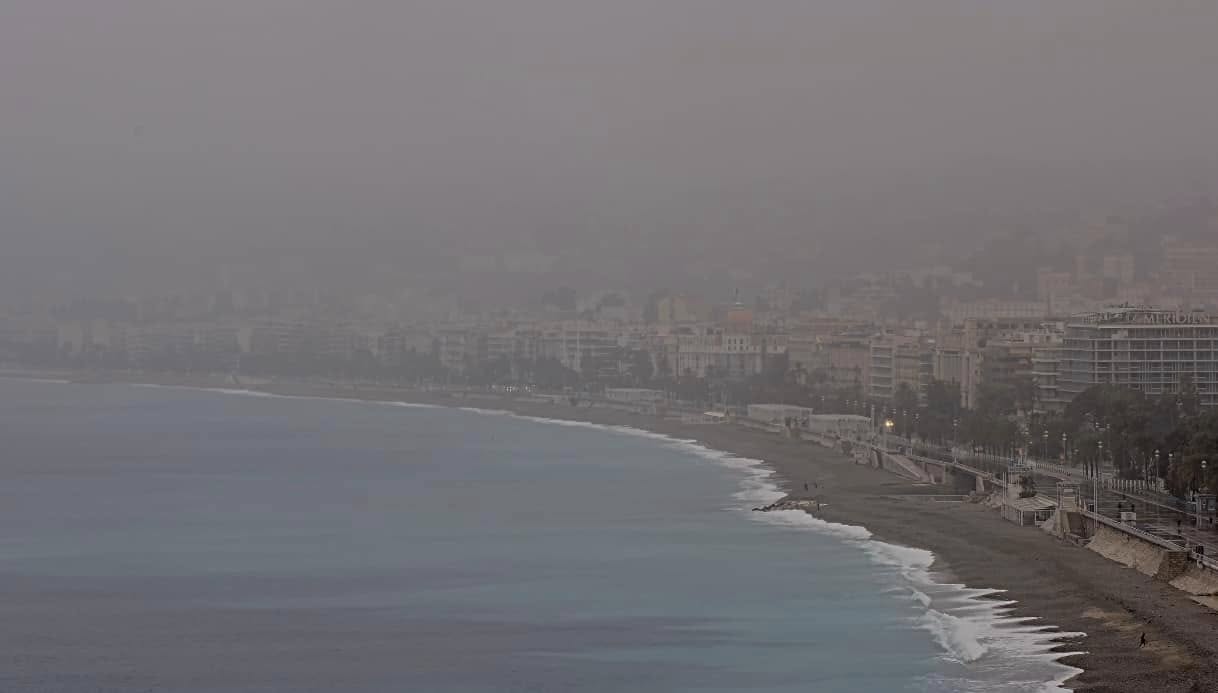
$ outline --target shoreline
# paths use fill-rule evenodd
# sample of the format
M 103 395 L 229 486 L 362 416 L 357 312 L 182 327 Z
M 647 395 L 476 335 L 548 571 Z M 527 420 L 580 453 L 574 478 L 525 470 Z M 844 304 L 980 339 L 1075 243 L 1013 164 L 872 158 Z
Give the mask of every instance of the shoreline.
M 950 661 L 967 669 L 973 662 L 1000 662 L 1017 667 L 1026 658 L 1045 668 L 1050 677 L 1034 683 L 1040 691 L 1066 691 L 1068 682 L 1083 673 L 1082 669 L 1062 662 L 1067 657 L 1086 654 L 1069 648 L 1081 641 L 1087 634 L 1065 632 L 1051 624 L 1033 622 L 1010 613 L 1015 602 L 1005 599 L 1001 591 L 951 582 L 951 573 L 930 550 L 885 542 L 863 526 L 828 522 L 806 507 L 766 510 L 750 519 L 779 528 L 806 530 L 864 553 L 875 566 L 895 570 L 900 581 L 885 592 L 903 593 L 923 610 L 915 628 L 929 634 Z M 740 491 L 732 497 L 748 502 L 737 509 L 743 511 L 762 511 L 752 503 L 772 503 L 800 499 L 781 490 L 777 473 L 763 460 L 742 457 L 693 442 L 639 428 L 585 424 L 592 427 L 654 438 L 660 434 L 662 440 L 695 450 L 698 455 L 743 474 Z M 521 418 L 555 423 L 555 419 Z M 972 680 L 974 685 L 987 685 L 983 680 Z
M 826 522 L 865 528 L 878 541 L 930 551 L 936 561 L 929 569 L 938 584 L 982 585 L 1013 602 L 1003 617 L 1027 619 L 1061 630 L 1045 633 L 1044 641 L 1055 640 L 1056 663 L 1082 671 L 1061 684 L 1076 691 L 1183 692 L 1218 690 L 1218 615 L 1171 587 L 1033 528 L 1016 527 L 982 504 L 931 502 L 944 487 L 918 485 L 880 470 L 860 465 L 831 449 L 729 424 L 692 424 L 606 409 L 542 403 L 489 394 L 461 398 L 447 392 L 315 383 L 234 384 L 207 377 L 124 375 L 99 378 L 97 374 L 7 371 L 1 377 L 91 383 L 140 384 L 218 390 L 245 390 L 271 395 L 409 403 L 458 408 L 500 410 L 527 417 L 629 427 L 682 440 L 692 440 L 704 448 L 759 462 L 774 472 L 770 480 L 784 494 L 799 498 L 804 483 L 813 484 L 826 505 L 815 517 Z M 1141 650 L 1136 644 L 1141 633 L 1146 633 L 1151 645 Z M 1082 640 L 1069 634 L 1086 633 Z

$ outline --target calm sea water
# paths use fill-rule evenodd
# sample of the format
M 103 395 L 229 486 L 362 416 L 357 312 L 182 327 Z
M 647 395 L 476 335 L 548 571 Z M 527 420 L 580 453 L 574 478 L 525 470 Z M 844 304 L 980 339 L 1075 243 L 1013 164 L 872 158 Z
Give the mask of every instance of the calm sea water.
M 930 554 L 872 541 L 864 529 L 823 523 L 800 513 L 753 514 L 747 509 L 776 496 L 760 465 L 643 432 L 533 420 L 487 412 L 159 388 L 0 380 L 0 690 L 349 691 L 747 691 L 1051 691 L 1070 671 L 1047 656 L 1048 636 L 1002 618 L 1002 604 L 964 587 L 936 584 L 927 573 Z

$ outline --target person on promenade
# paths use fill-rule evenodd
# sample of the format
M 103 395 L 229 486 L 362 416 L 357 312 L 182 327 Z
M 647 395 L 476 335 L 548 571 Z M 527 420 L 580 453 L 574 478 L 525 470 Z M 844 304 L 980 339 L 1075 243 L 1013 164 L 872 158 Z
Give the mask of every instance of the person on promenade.
M 1147 639 L 1144 631 L 1141 635 L 1139 645 L 1139 649 L 1144 648 L 1147 644 Z

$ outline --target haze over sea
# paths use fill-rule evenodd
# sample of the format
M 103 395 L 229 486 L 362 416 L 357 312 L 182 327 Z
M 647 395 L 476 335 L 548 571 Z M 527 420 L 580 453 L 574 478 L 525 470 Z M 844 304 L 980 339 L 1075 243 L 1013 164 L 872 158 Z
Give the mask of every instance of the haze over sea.
M 522 418 L 490 412 L 167 388 L 0 380 L 0 690 L 349 691 L 704 691 L 708 692 L 1049 691 L 1073 671 L 1048 655 L 1049 635 L 1002 617 L 1004 604 L 977 591 L 933 581 L 929 553 L 875 542 L 864 529 L 824 523 L 802 513 L 752 513 L 748 509 L 781 496 L 760 464 L 639 431 Z

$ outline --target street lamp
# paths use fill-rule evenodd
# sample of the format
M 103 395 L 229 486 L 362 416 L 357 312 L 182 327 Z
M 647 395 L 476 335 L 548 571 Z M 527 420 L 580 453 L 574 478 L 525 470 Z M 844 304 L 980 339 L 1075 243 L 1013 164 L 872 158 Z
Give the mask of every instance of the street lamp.
M 952 425 L 953 426 L 952 441 L 952 458 L 954 462 L 956 459 L 956 450 L 958 446 L 958 433 L 959 419 L 954 417 Z
M 1203 503 L 1205 512 L 1209 516 L 1208 521 L 1210 527 L 1213 528 L 1214 524 L 1214 497 L 1209 494 L 1206 475 L 1207 460 L 1203 459 L 1201 462 L 1201 469 L 1202 473 L 1201 478 L 1200 491 L 1198 497 L 1197 513 L 1199 523 Z
M 1048 457 L 1047 450 L 1048 443 L 1049 433 L 1047 429 L 1045 429 L 1042 434 L 1043 447 L 1042 452 L 1042 459 L 1047 461 Z
M 1068 455 L 1067 439 L 1068 437 L 1066 432 L 1061 433 L 1061 456 L 1064 462 L 1068 465 L 1070 461 Z
M 1154 462 L 1153 467 L 1154 478 L 1158 479 L 1160 466 L 1160 449 L 1155 449 L 1153 458 Z M 1151 478 L 1149 473 L 1148 473 L 1145 480 L 1148 485 L 1150 484 Z

